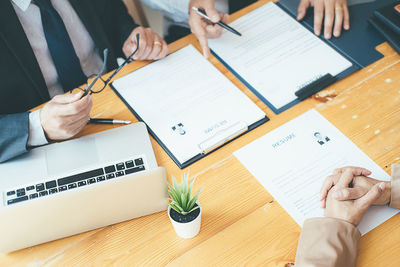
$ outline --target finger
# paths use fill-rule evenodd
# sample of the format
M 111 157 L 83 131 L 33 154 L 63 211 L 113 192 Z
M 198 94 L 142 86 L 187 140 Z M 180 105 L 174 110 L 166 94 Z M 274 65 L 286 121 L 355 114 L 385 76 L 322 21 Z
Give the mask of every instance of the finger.
M 131 55 L 136 48 L 136 41 L 134 44 L 132 41 L 128 41 L 130 42 L 125 43 L 123 49 L 123 51 L 127 59 L 130 55 Z
M 229 21 L 229 15 L 227 14 L 223 14 L 222 17 L 221 21 L 225 23 L 228 23 Z
M 69 125 L 68 124 L 67 135 L 70 137 L 72 137 L 79 133 L 87 124 L 89 122 L 90 116 L 87 115 L 80 118 Z
M 308 9 L 310 5 L 310 1 L 308 0 L 301 0 L 299 5 L 298 8 L 297 12 L 298 12 L 297 16 L 297 20 L 301 20 L 305 17 L 307 9 Z
M 321 202 L 321 208 L 325 209 L 326 207 L 326 199 L 323 199 Z
M 148 57 L 150 59 L 157 59 L 157 58 L 160 53 L 162 49 L 163 43 L 161 37 L 159 37 L 156 33 L 154 37 L 153 48 L 151 52 Z
M 349 12 L 347 4 L 343 5 L 344 16 L 343 14 L 344 17 L 343 26 L 343 27 L 345 30 L 349 30 L 350 28 L 350 19 Z
M 352 181 L 354 177 L 353 173 L 351 169 L 346 169 L 342 174 L 337 184 L 335 185 L 339 188 L 347 188 Z
M 207 40 L 205 28 L 203 28 L 203 26 L 201 22 L 201 20 L 199 20 L 199 23 L 194 23 L 192 27 L 192 31 L 196 36 L 202 48 L 204 57 L 208 58 L 210 55 L 210 53 L 208 45 L 208 40 Z
M 329 191 L 338 181 L 340 176 L 338 175 L 331 175 L 326 178 L 323 183 L 320 190 L 320 200 L 324 200 L 326 198 Z
M 337 175 L 342 173 L 342 168 L 338 168 L 333 171 L 333 175 Z
M 85 121 L 86 121 L 86 124 L 90 118 L 90 113 L 92 106 L 92 102 L 90 102 L 88 106 L 83 110 L 79 113 L 66 117 L 63 118 L 68 121 L 64 124 L 67 125 L 69 128 L 69 125 L 73 125 L 80 122 Z
M 346 166 L 341 168 L 335 169 L 333 173 L 335 174 L 339 174 L 343 173 L 346 169 L 350 169 L 352 171 L 353 175 L 358 176 L 367 176 L 371 174 L 371 173 L 372 172 L 367 169 L 360 167 L 350 166 Z
M 207 39 L 208 38 L 213 38 L 211 39 L 218 38 L 222 33 L 222 27 L 221 27 L 218 25 L 212 25 L 210 24 L 206 26 Z
M 351 200 L 358 199 L 366 194 L 368 190 L 359 187 L 357 188 L 346 188 L 338 190 L 333 193 L 333 197 L 337 200 L 343 201 L 346 200 Z
M 167 44 L 164 39 L 163 41 L 162 39 L 162 48 L 159 54 L 156 59 L 160 59 L 166 57 L 169 51 L 169 49 Z
M 77 101 L 82 98 L 83 92 L 81 91 L 75 94 L 67 94 L 57 95 L 50 101 L 52 102 L 60 104 L 67 104 L 72 103 Z
M 339 37 L 340 36 L 343 23 L 343 19 L 344 15 L 343 14 L 343 7 L 340 5 L 336 5 L 335 8 L 335 18 L 334 29 L 333 33 L 335 37 Z
M 206 27 L 206 37 L 209 38 L 215 39 L 220 37 L 223 31 L 223 28 L 217 24 L 208 24 Z M 225 14 L 220 14 L 221 19 L 224 23 L 228 23 L 229 19 L 229 15 Z
M 381 196 L 385 189 L 385 184 L 386 183 L 382 182 L 375 185 L 362 197 L 357 200 L 356 199 L 356 204 L 357 204 L 359 208 L 365 211 L 366 210 Z
M 57 113 L 61 116 L 74 116 L 80 114 L 81 112 L 85 112 L 86 108 L 91 107 L 92 100 L 91 102 L 91 97 L 92 96 L 88 95 L 83 98 L 75 102 L 67 104 L 59 105 L 58 104 L 55 108 Z
M 143 30 L 141 28 L 139 31 L 138 29 L 139 37 L 139 46 L 137 51 L 133 58 L 136 60 L 138 60 L 143 54 L 146 48 L 147 44 L 147 37 Z M 136 43 L 136 40 L 133 42 Z
M 139 34 L 140 36 L 141 32 L 140 29 L 142 27 L 139 27 L 134 30 L 124 44 L 123 49 L 123 51 L 126 57 L 129 57 L 133 52 L 136 49 L 137 45 L 136 34 L 140 33 Z
M 205 11 L 207 15 L 211 20 L 211 21 L 215 23 L 219 21 L 221 18 L 218 12 L 215 8 L 215 6 L 214 1 L 203 1 L 203 6 Z
M 326 39 L 330 39 L 332 34 L 333 23 L 334 19 L 335 12 L 334 7 L 334 3 L 333 1 L 326 5 L 325 4 L 325 9 L 324 28 L 324 35 Z
M 149 59 L 149 56 L 153 49 L 154 45 L 154 41 L 155 41 L 153 32 L 152 31 L 150 28 L 148 28 L 145 30 L 146 40 L 146 44 L 147 44 L 141 56 L 140 57 L 141 60 L 145 60 Z
M 321 33 L 321 30 L 323 17 L 324 7 L 324 2 L 322 1 L 316 1 L 314 7 L 314 32 L 318 37 Z

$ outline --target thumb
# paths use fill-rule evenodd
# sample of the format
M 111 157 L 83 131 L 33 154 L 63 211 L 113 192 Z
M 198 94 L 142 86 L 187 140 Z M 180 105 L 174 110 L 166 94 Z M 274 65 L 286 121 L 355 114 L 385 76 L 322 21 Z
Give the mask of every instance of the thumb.
M 213 23 L 217 23 L 220 19 L 220 16 L 218 12 L 215 8 L 215 6 L 214 1 L 205 1 L 204 5 L 204 9 L 207 15 L 211 20 Z
M 53 98 L 53 101 L 58 103 L 61 104 L 69 104 L 77 101 L 82 98 L 83 92 L 79 92 L 75 94 L 70 94 L 58 95 Z
M 385 184 L 386 183 L 382 182 L 375 185 L 362 197 L 357 200 L 359 207 L 366 210 L 382 195 L 382 194 L 385 189 Z

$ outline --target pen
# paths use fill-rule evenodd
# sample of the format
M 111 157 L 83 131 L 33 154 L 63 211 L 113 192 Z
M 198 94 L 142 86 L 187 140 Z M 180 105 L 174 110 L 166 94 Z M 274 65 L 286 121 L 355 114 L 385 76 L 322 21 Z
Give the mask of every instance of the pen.
M 215 24 L 217 24 L 222 27 L 231 32 L 239 36 L 242 36 L 242 34 L 226 24 L 220 21 Z M 192 7 L 192 9 L 198 13 L 201 16 L 206 19 L 211 21 L 211 20 L 206 14 L 204 10 L 196 8 L 197 7 Z
M 103 118 L 90 118 L 89 123 L 94 124 L 130 124 L 131 122 L 132 121 L 119 120 Z

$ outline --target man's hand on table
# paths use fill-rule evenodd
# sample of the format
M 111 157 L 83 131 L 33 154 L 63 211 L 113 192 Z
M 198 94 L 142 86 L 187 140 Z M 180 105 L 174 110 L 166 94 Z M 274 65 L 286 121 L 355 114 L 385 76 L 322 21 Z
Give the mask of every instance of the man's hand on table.
M 308 8 L 312 6 L 314 7 L 314 33 L 319 36 L 322 30 L 322 23 L 324 20 L 324 35 L 326 39 L 330 39 L 332 36 L 332 32 L 335 37 L 339 37 L 341 34 L 342 28 L 346 30 L 350 30 L 350 21 L 348 8 L 347 4 L 347 0 L 301 0 L 298 9 L 298 14 L 297 18 L 300 22 L 305 16 Z
M 126 57 L 129 57 L 136 48 L 137 46 L 136 39 L 136 35 L 139 34 L 139 48 L 135 55 L 134 55 L 133 59 L 138 60 L 156 60 L 164 58 L 168 53 L 168 46 L 164 39 L 162 38 L 150 28 L 145 28 L 141 26 L 135 28 L 125 42 L 123 46 L 123 51 Z

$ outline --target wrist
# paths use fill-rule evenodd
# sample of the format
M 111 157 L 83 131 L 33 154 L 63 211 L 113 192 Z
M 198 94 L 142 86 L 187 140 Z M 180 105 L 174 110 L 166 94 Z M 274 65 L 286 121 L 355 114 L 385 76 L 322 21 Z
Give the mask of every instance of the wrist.
M 384 199 L 385 206 L 387 204 L 389 204 L 391 197 L 391 183 L 392 182 L 389 181 L 385 182 L 385 189 L 383 193 Z

